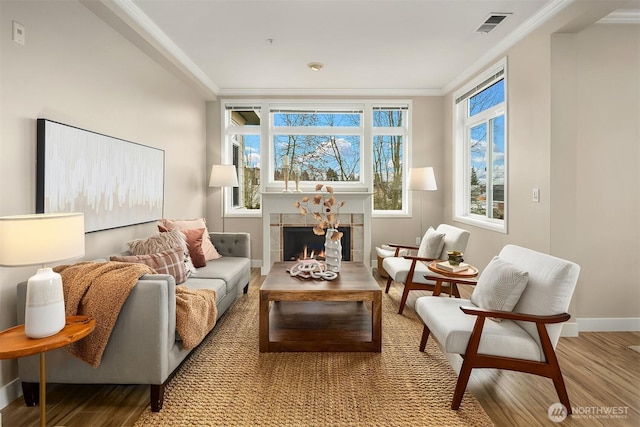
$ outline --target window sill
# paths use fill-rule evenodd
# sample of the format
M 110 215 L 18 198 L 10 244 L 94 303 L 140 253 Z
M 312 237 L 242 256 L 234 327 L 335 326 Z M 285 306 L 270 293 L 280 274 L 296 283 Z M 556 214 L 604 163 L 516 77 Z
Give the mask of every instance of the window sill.
M 224 215 L 225 218 L 262 218 L 262 209 L 235 209 L 234 210 L 225 212 Z
M 472 216 L 460 216 L 454 215 L 453 220 L 459 222 L 497 232 L 507 234 L 507 228 L 506 221 L 500 221 L 500 222 L 471 217 Z

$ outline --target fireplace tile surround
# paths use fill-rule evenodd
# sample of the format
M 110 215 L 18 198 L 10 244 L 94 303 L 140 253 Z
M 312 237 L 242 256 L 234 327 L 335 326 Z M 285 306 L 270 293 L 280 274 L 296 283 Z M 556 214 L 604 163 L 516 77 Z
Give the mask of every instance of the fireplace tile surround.
M 283 261 L 283 228 L 288 227 L 296 227 L 305 226 L 311 229 L 315 223 L 309 222 L 309 218 L 301 215 L 291 214 L 276 214 L 270 214 L 270 237 L 270 249 L 272 262 Z M 363 262 L 363 240 L 364 214 L 339 214 L 340 227 L 349 227 L 351 231 L 351 243 L 349 248 L 343 246 L 343 252 L 348 250 L 350 260 L 356 262 Z
M 313 193 L 264 192 L 262 196 L 263 224 L 263 236 L 267 237 L 263 241 L 263 257 L 262 274 L 268 274 L 271 266 L 274 262 L 282 261 L 282 228 L 288 226 L 307 226 L 312 227 L 316 224 L 311 216 L 304 216 L 299 214 L 294 206 L 294 201 L 299 201 L 301 197 Z M 340 212 L 340 225 L 344 227 L 349 226 L 351 230 L 351 248 L 349 248 L 352 262 L 363 262 L 368 266 L 366 260 L 370 259 L 371 247 L 371 193 L 360 192 L 336 193 L 336 199 L 346 201 Z

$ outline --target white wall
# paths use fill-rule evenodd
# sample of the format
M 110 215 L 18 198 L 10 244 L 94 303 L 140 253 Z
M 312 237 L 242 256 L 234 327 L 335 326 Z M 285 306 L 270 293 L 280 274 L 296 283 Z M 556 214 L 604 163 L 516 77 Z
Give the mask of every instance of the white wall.
M 552 129 L 559 157 L 567 160 L 555 164 L 555 177 L 558 186 L 567 186 L 567 200 L 557 200 L 552 216 L 558 218 L 555 244 L 560 247 L 573 239 L 575 243 L 572 249 L 576 261 L 582 266 L 580 285 L 576 291 L 576 316 L 593 328 L 607 328 L 608 318 L 636 318 L 636 329 L 640 324 L 640 178 L 638 165 L 640 154 L 640 25 L 595 24 L 576 34 L 558 34 L 552 39 L 554 84 L 559 93 L 554 98 L 553 109 L 559 116 Z M 566 105 L 567 97 L 574 101 Z
M 165 217 L 202 217 L 204 212 L 205 180 L 205 101 L 187 85 L 150 59 L 81 4 L 74 1 L 2 1 L 0 5 L 0 147 L 0 215 L 33 213 L 35 209 L 36 118 L 45 118 L 165 150 Z M 101 257 L 120 250 L 125 241 L 155 233 L 154 223 L 86 234 L 86 259 Z M 33 275 L 34 268 L 0 268 L 0 330 L 16 324 L 15 296 L 17 283 Z M 0 409 L 16 397 L 19 388 L 16 361 L 0 361 Z M 26 44 L 22 46 L 10 40 L 13 19 L 25 26 Z

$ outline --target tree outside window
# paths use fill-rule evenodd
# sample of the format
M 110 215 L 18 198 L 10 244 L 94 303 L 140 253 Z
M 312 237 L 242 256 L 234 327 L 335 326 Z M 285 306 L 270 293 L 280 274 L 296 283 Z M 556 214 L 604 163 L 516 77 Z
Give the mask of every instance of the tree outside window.
M 292 171 L 299 167 L 301 181 L 323 181 L 360 182 L 361 133 L 362 112 L 305 111 L 301 109 L 272 112 L 274 131 L 273 142 L 275 168 L 273 172 L 274 181 L 283 180 L 283 167 L 286 161 Z
M 404 145 L 406 129 L 405 125 L 407 109 L 403 107 L 393 108 L 378 107 L 373 109 L 373 176 L 374 198 L 374 210 L 395 211 L 401 211 L 403 207 L 403 187 Z

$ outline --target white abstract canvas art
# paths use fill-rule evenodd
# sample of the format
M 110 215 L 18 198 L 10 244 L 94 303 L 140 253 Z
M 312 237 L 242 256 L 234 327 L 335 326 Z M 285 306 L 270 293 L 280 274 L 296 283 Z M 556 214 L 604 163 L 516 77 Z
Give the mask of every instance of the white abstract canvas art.
M 164 184 L 164 151 L 151 147 L 92 132 L 44 119 L 37 119 L 37 168 L 36 209 L 37 213 L 82 212 L 85 217 L 85 231 L 90 232 L 154 221 L 162 217 Z

